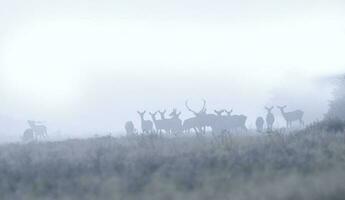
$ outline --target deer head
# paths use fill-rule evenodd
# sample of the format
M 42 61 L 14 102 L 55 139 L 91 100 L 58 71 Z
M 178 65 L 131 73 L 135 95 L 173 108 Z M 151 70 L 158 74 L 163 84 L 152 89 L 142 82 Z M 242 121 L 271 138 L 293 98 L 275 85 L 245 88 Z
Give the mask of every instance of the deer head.
M 283 106 L 278 106 L 276 107 L 282 111 L 280 112 L 284 112 L 284 109 L 288 106 L 285 105 Z
M 225 111 L 223 110 L 217 110 L 219 111 L 215 110 L 213 111 L 215 112 L 217 116 L 222 116 L 222 113 Z
M 158 111 L 161 117 L 161 119 L 165 119 L 165 116 L 166 110 L 162 111 Z
M 150 114 L 152 118 L 156 118 L 155 117 L 157 113 L 157 111 L 153 113 L 151 112 L 148 113 Z
M 141 112 L 139 111 L 136 112 L 142 117 L 144 117 L 144 116 L 146 112 L 146 111 Z
M 265 107 L 265 109 L 269 112 L 267 113 L 271 113 L 272 109 L 275 107 L 272 106 L 270 107 Z
M 231 115 L 233 111 L 233 109 L 229 110 L 224 109 L 224 112 L 226 112 L 228 116 L 232 116 Z

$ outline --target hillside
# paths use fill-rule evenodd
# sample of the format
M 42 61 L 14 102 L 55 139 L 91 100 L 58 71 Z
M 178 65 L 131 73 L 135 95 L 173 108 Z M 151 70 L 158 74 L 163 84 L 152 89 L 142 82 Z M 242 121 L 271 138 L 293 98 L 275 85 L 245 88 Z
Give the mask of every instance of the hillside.
M 314 125 L 303 131 L 294 132 L 290 134 L 276 133 L 251 136 L 244 134 L 195 137 L 191 136 L 165 137 L 149 136 L 122 137 L 118 138 L 110 137 L 105 137 L 80 140 L 23 144 L 10 144 L 0 146 L 0 199 L 47 200 L 53 199 L 66 200 L 78 199 L 95 200 L 117 199 L 158 200 L 163 199 L 170 200 L 178 199 L 205 200 L 214 199 L 218 200 L 229 199 L 239 200 L 244 199 L 280 200 L 295 199 L 342 199 L 345 195 L 345 135 L 341 132 L 336 133 L 325 131 L 319 126 Z

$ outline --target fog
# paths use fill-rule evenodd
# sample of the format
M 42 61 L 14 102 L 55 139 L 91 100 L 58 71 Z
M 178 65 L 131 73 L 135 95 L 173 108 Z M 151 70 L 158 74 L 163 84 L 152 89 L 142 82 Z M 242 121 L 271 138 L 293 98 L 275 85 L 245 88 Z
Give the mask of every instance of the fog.
M 108 132 L 118 133 L 123 131 L 125 121 L 132 120 L 139 127 L 139 117 L 136 110 L 155 111 L 161 109 L 171 110 L 175 108 L 182 111 L 182 120 L 192 115 L 183 106 L 187 98 L 196 110 L 202 105 L 202 99 L 206 99 L 208 112 L 222 108 L 233 109 L 235 113 L 248 115 L 248 127 L 253 127 L 257 116 L 265 114 L 264 106 L 288 105 L 287 110 L 300 109 L 305 110 L 305 121 L 310 122 L 322 118 L 327 109 L 328 102 L 331 97 L 332 86 L 323 79 L 344 72 L 345 62 L 343 52 L 345 52 L 345 3 L 341 1 L 259 1 L 201 1 L 189 0 L 163 1 L 91 1 L 85 2 L 76 0 L 62 1 L 30 1 L 16 0 L 10 1 L 0 0 L 0 135 L 3 140 L 19 138 L 26 127 L 26 119 L 45 120 L 51 134 L 62 133 L 70 137 L 90 134 Z M 283 124 L 277 108 L 272 111 L 278 117 L 278 126 Z

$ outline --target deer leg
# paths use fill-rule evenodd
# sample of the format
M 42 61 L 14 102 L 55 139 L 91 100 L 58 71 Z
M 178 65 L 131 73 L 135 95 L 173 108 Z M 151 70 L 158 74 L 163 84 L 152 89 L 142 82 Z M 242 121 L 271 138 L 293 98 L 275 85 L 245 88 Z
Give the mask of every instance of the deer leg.
M 302 119 L 299 119 L 301 125 L 304 126 L 304 123 Z

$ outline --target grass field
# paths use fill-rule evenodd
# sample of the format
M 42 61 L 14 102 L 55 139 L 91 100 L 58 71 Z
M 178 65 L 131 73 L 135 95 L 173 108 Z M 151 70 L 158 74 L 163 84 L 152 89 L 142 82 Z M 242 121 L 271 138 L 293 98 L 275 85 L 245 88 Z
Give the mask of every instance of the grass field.
M 324 129 L 318 124 L 301 131 L 296 131 L 292 133 L 266 133 L 254 135 L 243 134 L 208 136 L 198 137 L 194 136 L 160 137 L 151 135 L 128 137 L 102 137 L 89 139 L 23 144 L 9 144 L 0 146 L 0 200 L 48 200 L 52 199 L 67 200 L 81 199 L 90 200 L 124 199 L 137 200 L 208 200 L 212 199 L 219 200 L 229 199 L 234 200 L 271 200 L 308 199 L 313 200 L 330 199 L 339 200 L 345 198 L 345 136 L 343 132 L 336 133 L 329 129 Z

